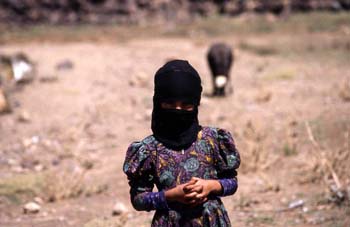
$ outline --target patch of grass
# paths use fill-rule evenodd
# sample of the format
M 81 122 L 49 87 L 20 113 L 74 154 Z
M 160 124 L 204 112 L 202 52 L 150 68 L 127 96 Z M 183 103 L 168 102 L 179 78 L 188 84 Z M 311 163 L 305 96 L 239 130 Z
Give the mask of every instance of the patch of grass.
M 343 12 L 341 13 L 334 14 L 330 13 L 310 13 L 309 17 L 305 17 L 295 18 L 295 21 L 298 21 L 306 23 L 306 26 L 309 32 L 334 32 L 340 29 L 345 26 L 349 27 L 350 25 L 350 18 L 348 13 Z
M 273 217 L 269 216 L 250 216 L 247 220 L 247 222 L 246 220 L 247 225 L 251 226 L 253 223 L 253 227 L 254 226 L 261 224 L 267 225 L 269 226 L 273 226 L 273 225 L 275 221 Z
M 127 218 L 124 216 L 120 216 L 122 217 L 111 219 L 106 219 L 108 218 L 102 219 L 98 218 L 91 220 L 82 227 L 121 227 L 125 226 L 126 220 Z
M 43 190 L 43 197 L 47 200 L 51 202 L 82 196 L 91 196 L 95 194 L 100 194 L 108 189 L 108 184 L 100 184 L 95 182 L 91 184 L 88 183 L 86 178 L 89 170 L 89 167 L 81 170 L 75 170 L 61 169 L 58 171 L 51 171 L 46 174 L 45 179 L 45 186 Z
M 261 45 L 256 45 L 249 43 L 245 42 L 241 42 L 240 44 L 239 42 L 239 48 L 246 51 L 253 53 L 260 56 L 265 56 L 274 55 L 278 54 L 279 51 L 274 47 L 273 46 Z
M 328 12 L 313 12 L 308 14 L 302 13 L 295 13 L 286 19 L 280 19 L 277 17 L 273 22 L 263 15 L 255 15 L 251 18 L 245 14 L 240 17 L 210 16 L 196 21 L 192 23 L 182 24 L 175 26 L 171 33 L 174 35 L 185 35 L 184 31 L 198 31 L 203 34 L 205 34 L 209 37 L 215 37 L 223 35 L 244 35 L 261 34 L 259 35 L 283 32 L 284 33 L 291 33 L 296 34 L 314 32 L 337 32 L 346 27 L 350 28 L 350 16 L 347 12 L 336 13 L 336 14 Z M 224 26 L 217 26 L 219 25 L 226 25 Z
M 4 196 L 5 197 L 11 202 L 16 204 L 20 204 L 24 198 L 30 197 L 31 196 L 32 197 L 39 194 L 43 187 L 44 183 L 44 178 L 42 174 L 27 174 L 23 175 L 17 175 L 7 179 L 4 179 L 0 180 L 0 196 Z
M 288 69 L 284 69 L 286 70 L 282 70 L 271 73 L 264 76 L 264 79 L 269 80 L 291 80 L 295 78 L 296 74 L 296 72 L 292 70 Z
M 243 195 L 241 196 L 240 197 L 238 201 L 237 207 L 241 208 L 242 209 L 246 207 L 249 207 L 253 202 L 250 197 L 244 196 Z
M 296 148 L 295 147 L 290 145 L 287 143 L 285 143 L 283 147 L 283 154 L 286 156 L 292 156 L 297 154 Z
M 70 42 L 85 41 L 104 42 L 106 41 L 111 42 L 119 41 L 124 41 L 130 37 L 128 36 L 132 36 L 133 27 L 131 25 L 128 29 L 125 27 L 120 27 L 117 25 L 105 25 L 101 26 L 85 24 L 67 25 L 52 25 L 41 24 L 37 25 L 30 25 L 19 27 L 10 27 L 0 28 L 0 43 L 10 43 L 14 42 L 18 43 L 27 42 L 41 42 L 45 41 L 58 42 L 63 42 L 61 43 Z M 126 28 L 128 31 L 124 32 Z
M 0 197 L 3 196 L 10 202 L 16 204 L 20 204 L 26 199 L 39 196 L 49 201 L 54 201 L 77 197 L 82 195 L 85 196 L 90 196 L 94 194 L 100 194 L 108 189 L 108 185 L 104 184 L 91 184 L 87 185 L 85 181 L 85 174 L 87 170 L 78 173 L 60 169 L 58 172 L 50 172 L 38 174 L 33 174 L 17 175 L 10 178 L 0 180 Z
M 86 171 L 82 172 L 76 172 L 64 170 L 62 171 L 54 171 L 47 173 L 45 180 L 46 182 L 45 189 L 45 193 L 48 201 L 54 202 L 55 201 L 64 199 L 77 197 L 83 194 L 84 190 L 85 192 L 84 178 Z
M 342 220 L 335 220 L 331 222 L 329 222 L 327 226 L 330 227 L 341 227 L 348 226 L 347 223 Z

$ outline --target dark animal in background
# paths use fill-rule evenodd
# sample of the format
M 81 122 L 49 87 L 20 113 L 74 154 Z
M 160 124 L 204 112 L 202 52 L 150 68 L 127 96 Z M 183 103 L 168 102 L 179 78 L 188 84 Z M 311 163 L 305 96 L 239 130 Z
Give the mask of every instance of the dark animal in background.
M 234 91 L 230 82 L 230 70 L 233 63 L 234 57 L 232 50 L 230 46 L 224 43 L 214 43 L 210 48 L 207 54 L 207 58 L 210 69 L 212 74 L 213 84 L 213 96 L 225 96 L 228 92 L 231 93 Z

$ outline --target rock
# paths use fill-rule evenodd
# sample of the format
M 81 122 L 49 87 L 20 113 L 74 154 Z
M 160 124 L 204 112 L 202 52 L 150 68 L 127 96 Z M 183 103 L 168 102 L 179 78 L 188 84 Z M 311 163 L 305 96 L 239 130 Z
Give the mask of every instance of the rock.
M 18 165 L 18 160 L 14 159 L 11 159 L 11 158 L 7 160 L 7 164 L 11 166 L 15 166 Z
M 31 138 L 32 144 L 38 144 L 40 140 L 40 137 L 38 136 L 34 136 Z
M 13 75 L 13 79 L 14 79 L 16 83 L 26 83 L 32 81 L 34 77 L 35 73 L 35 68 L 33 63 L 29 60 L 28 56 L 23 53 L 18 53 L 11 58 Z
M 25 148 L 29 148 L 31 146 L 32 142 L 30 138 L 24 138 L 22 141 L 22 143 Z
M 331 184 L 333 185 L 330 185 L 330 195 L 329 199 L 330 201 L 335 203 L 339 205 L 345 201 L 346 197 L 345 190 L 344 191 L 340 188 L 338 188 L 335 184 Z
M 58 77 L 56 76 L 44 76 L 42 77 L 38 80 L 42 83 L 53 83 L 58 81 Z
M 26 138 L 22 139 L 22 143 L 24 147 L 28 149 L 29 148 L 33 146 L 38 144 L 41 140 L 39 136 L 33 136 L 30 138 Z
M 260 103 L 264 103 L 270 101 L 270 100 L 272 96 L 271 92 L 270 91 L 262 90 L 256 95 L 255 100 L 256 102 Z
M 38 164 L 34 166 L 34 170 L 37 172 L 40 172 L 44 170 L 45 168 L 45 166 L 41 164 Z
M 0 114 L 3 113 L 7 113 L 11 111 L 9 104 L 5 95 L 4 91 L 0 88 Z
M 126 207 L 123 203 L 119 202 L 117 202 L 114 206 L 112 211 L 112 215 L 115 216 L 123 214 L 127 212 L 128 211 Z
M 21 167 L 25 169 L 35 169 L 35 167 L 40 165 L 40 164 L 39 160 L 35 159 L 36 158 L 32 156 L 34 155 L 29 155 L 31 156 L 22 157 L 22 159 L 20 163 Z
M 13 166 L 12 165 L 11 170 L 17 173 L 23 173 L 24 171 L 24 169 L 20 166 Z
M 68 60 L 64 60 L 64 61 L 57 63 L 56 68 L 56 70 L 61 71 L 65 70 L 69 70 L 73 69 L 74 65 L 72 61 Z
M 84 160 L 82 163 L 82 167 L 87 170 L 89 170 L 93 168 L 94 166 L 94 161 L 92 160 Z
M 60 164 L 61 160 L 59 158 L 55 158 L 51 160 L 51 164 L 54 166 L 56 166 Z
M 304 200 L 300 199 L 289 203 L 288 208 L 290 209 L 294 209 L 300 207 L 302 207 L 304 204 Z
M 25 111 L 23 111 L 18 115 L 17 119 L 19 122 L 26 123 L 30 122 L 30 116 L 28 112 L 24 110 Z
M 43 202 L 44 202 L 42 198 L 38 197 L 35 197 L 34 200 L 35 203 L 39 204 L 43 204 Z
M 30 202 L 26 204 L 25 204 L 23 208 L 24 215 L 25 214 L 33 214 L 37 213 L 41 210 L 41 206 L 35 202 Z

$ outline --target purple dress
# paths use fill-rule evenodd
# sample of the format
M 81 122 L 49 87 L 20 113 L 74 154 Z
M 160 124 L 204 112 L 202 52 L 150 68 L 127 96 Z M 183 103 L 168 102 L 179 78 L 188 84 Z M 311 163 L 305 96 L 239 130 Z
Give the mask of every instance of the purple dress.
M 226 210 L 220 198 L 220 196 L 225 196 L 234 194 L 237 189 L 236 169 L 240 166 L 240 157 L 230 133 L 222 129 L 207 127 L 202 127 L 195 142 L 190 147 L 185 150 L 179 151 L 172 150 L 167 148 L 154 138 L 154 136 L 149 136 L 140 142 L 134 142 L 128 148 L 124 164 L 123 169 L 129 180 L 131 200 L 132 204 L 136 210 L 146 210 L 144 211 L 156 210 L 155 214 L 152 221 L 152 226 L 156 227 L 161 227 L 166 226 L 170 227 L 199 226 L 218 227 L 231 226 Z M 209 195 L 208 200 L 204 204 L 194 207 L 189 207 L 184 204 L 176 202 L 167 202 L 164 195 L 164 191 L 189 181 L 193 177 L 197 177 L 205 179 L 218 179 L 222 186 L 223 190 L 222 195 L 218 196 Z M 152 192 L 154 185 L 158 188 L 158 192 Z

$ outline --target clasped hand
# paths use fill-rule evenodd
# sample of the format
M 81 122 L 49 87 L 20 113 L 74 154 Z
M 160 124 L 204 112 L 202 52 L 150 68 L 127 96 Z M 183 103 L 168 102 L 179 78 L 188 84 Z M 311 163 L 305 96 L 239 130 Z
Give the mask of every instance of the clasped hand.
M 165 195 L 168 201 L 176 201 L 181 203 L 190 205 L 192 207 L 199 205 L 207 201 L 209 194 L 221 191 L 221 187 L 220 183 L 216 180 L 207 180 L 195 177 L 192 177 L 190 181 L 186 183 L 177 186 L 165 192 Z

